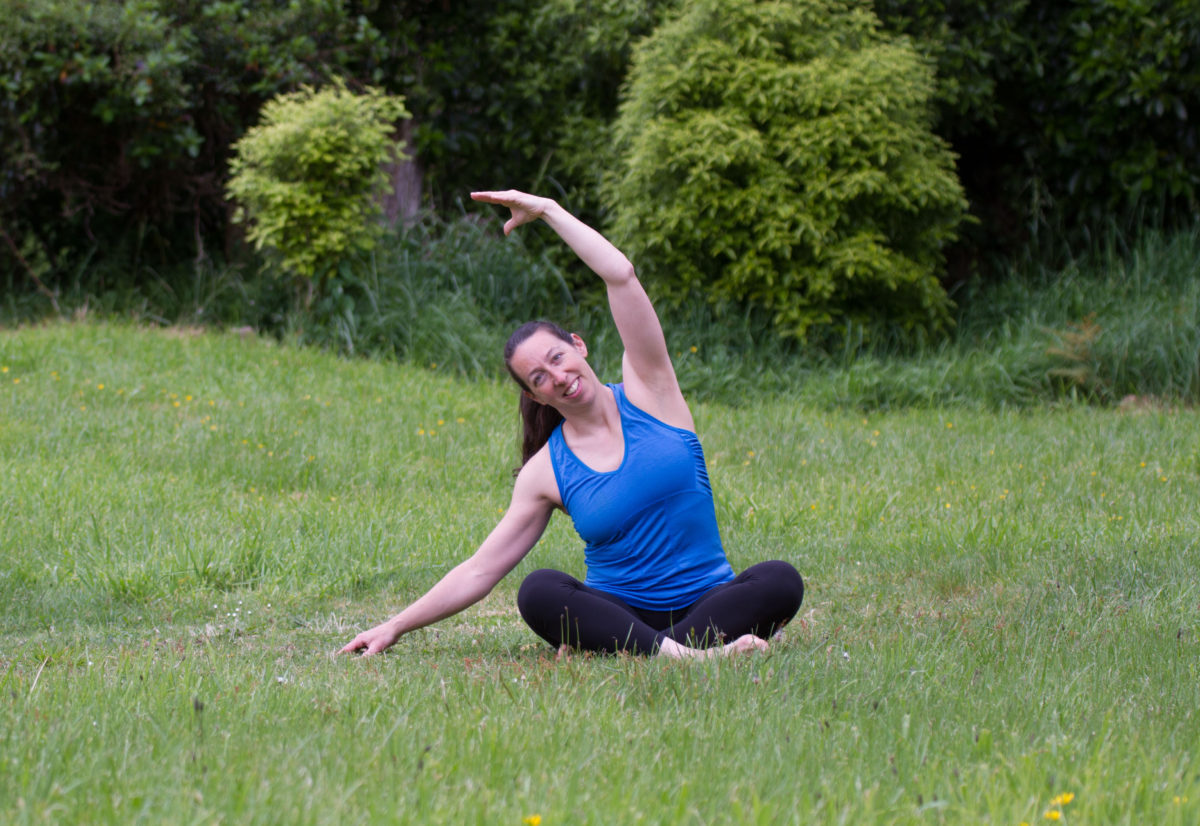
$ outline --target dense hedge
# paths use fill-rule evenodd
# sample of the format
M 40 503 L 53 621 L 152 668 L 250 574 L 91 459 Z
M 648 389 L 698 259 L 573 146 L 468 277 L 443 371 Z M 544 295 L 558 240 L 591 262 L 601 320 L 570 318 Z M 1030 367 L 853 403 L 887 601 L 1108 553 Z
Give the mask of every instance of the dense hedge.
M 960 156 L 959 171 L 981 223 L 973 241 L 985 249 L 1005 251 L 1048 228 L 1065 232 L 1076 240 L 1106 225 L 1113 216 L 1139 211 L 1176 225 L 1200 210 L 1200 8 L 1194 0 L 1080 0 L 1068 3 L 1037 3 L 1026 0 L 875 0 L 875 7 L 887 28 L 912 35 L 938 66 L 939 134 L 948 139 Z
M 225 237 L 229 212 L 223 188 L 229 146 L 255 118 L 264 100 L 300 84 L 320 82 L 350 66 L 367 65 L 380 40 L 369 26 L 348 16 L 341 3 L 328 0 L 293 0 L 286 4 L 248 0 L 203 3 L 186 0 L 0 0 L 0 159 L 0 227 L 4 228 L 2 252 L 22 275 L 43 275 L 49 289 L 99 249 L 102 253 L 131 245 L 131 259 L 161 264 L 189 256 L 202 258 Z
M 465 193 L 476 189 L 519 188 L 552 194 L 585 220 L 598 224 L 604 219 L 598 196 L 601 174 L 615 162 L 611 131 L 633 43 L 651 32 L 673 0 L 606 0 L 584 3 L 577 0 L 540 0 L 519 4 L 458 0 L 452 3 L 403 0 L 378 4 L 368 17 L 389 42 L 408 44 L 388 55 L 381 84 L 395 93 L 403 94 L 413 115 L 413 142 L 424 173 L 429 202 L 447 215 L 456 211 Z

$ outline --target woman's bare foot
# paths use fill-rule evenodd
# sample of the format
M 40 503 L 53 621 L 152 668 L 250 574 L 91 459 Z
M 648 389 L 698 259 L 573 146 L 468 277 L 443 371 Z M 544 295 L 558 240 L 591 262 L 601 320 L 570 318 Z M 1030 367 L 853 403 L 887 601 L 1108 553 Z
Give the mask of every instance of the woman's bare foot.
M 734 641 L 725 645 L 723 651 L 725 655 L 747 652 L 760 651 L 766 651 L 770 644 L 765 640 L 757 636 L 750 634 L 746 634 Z
M 706 649 L 690 648 L 670 639 L 664 639 L 659 648 L 658 655 L 678 659 L 706 659 L 714 657 L 753 651 L 764 651 L 768 649 L 767 641 L 754 635 L 746 634 L 734 641 L 723 646 Z

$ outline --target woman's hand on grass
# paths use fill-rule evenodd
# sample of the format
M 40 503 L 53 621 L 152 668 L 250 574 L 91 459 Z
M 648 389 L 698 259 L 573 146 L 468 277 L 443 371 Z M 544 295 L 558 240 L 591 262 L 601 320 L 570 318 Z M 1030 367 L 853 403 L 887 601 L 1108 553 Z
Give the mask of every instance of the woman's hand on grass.
M 401 635 L 395 628 L 390 620 L 358 635 L 337 653 L 346 654 L 361 651 L 364 656 L 372 655 L 383 652 L 397 641 Z

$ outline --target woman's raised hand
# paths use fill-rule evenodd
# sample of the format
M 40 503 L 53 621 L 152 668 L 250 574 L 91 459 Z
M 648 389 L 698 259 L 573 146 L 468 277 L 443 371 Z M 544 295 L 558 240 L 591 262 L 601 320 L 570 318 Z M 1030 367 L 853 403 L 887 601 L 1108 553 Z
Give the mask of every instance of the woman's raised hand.
M 512 216 L 504 225 L 503 230 L 506 236 L 518 226 L 539 219 L 554 202 L 550 199 L 513 190 L 498 192 L 485 191 L 470 193 L 473 200 L 505 206 L 511 210 Z

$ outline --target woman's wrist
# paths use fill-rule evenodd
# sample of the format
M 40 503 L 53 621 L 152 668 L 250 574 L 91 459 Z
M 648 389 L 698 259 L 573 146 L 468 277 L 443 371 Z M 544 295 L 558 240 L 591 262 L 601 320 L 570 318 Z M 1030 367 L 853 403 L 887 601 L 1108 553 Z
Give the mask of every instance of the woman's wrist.
M 539 217 L 554 229 L 556 223 L 561 221 L 565 217 L 571 217 L 569 213 L 555 200 L 547 197 L 543 197 L 543 202 Z

